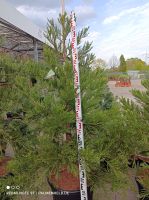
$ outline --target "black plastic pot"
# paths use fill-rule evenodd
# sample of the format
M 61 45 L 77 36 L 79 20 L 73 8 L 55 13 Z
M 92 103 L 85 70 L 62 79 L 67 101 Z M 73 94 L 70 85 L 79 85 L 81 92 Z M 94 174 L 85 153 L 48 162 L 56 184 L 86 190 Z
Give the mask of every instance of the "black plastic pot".
M 0 200 L 13 200 L 13 197 L 7 195 L 6 192 L 2 192 L 1 194 L 0 192 Z
M 6 113 L 7 119 L 12 119 L 13 117 L 13 113 L 12 112 L 8 112 Z
M 144 164 L 149 165 L 149 162 L 143 159 L 143 156 L 141 160 L 141 156 L 139 157 L 138 158 L 135 162 L 137 164 L 135 165 L 141 168 L 142 164 Z M 138 190 L 140 195 L 146 191 L 146 190 L 142 184 L 138 181 L 137 177 L 134 179 L 136 179 L 137 187 L 138 185 Z M 148 196 L 141 198 L 139 199 L 142 200 L 149 200 L 149 194 Z
M 32 77 L 31 76 L 31 81 L 33 87 L 37 82 L 36 78 Z
M 47 179 L 48 183 L 52 190 L 53 194 L 53 200 L 81 200 L 80 191 L 81 190 L 71 191 L 66 191 L 55 188 L 51 182 L 50 182 L 48 178 Z M 87 190 L 88 194 L 88 200 L 93 200 L 93 193 L 90 189 L 90 187 L 88 187 L 88 192 Z
M 138 185 L 139 194 L 141 195 L 145 190 L 142 184 L 140 184 L 139 180 L 138 182 L 136 178 L 137 187 Z M 149 200 L 149 196 L 144 197 L 146 198 L 140 198 L 140 200 Z

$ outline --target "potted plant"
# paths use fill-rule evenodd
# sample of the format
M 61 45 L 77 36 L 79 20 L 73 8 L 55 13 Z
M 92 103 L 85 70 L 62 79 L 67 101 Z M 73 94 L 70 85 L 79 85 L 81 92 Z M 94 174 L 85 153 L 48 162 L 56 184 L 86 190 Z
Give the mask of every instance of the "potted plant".
M 136 163 L 137 169 L 136 177 L 136 181 L 138 186 L 139 193 L 141 197 L 141 199 L 148 200 L 149 198 L 149 192 L 148 194 L 149 190 L 149 156 L 148 151 L 144 151 L 146 152 L 142 152 L 138 155 L 134 156 L 134 159 Z
M 20 120 L 17 124 L 13 119 L 6 129 L 2 128 L 5 136 L 11 143 L 15 149 L 16 157 L 10 162 L 9 167 L 15 175 L 13 180 L 8 179 L 9 183 L 12 182 L 27 190 L 37 191 L 41 190 L 43 177 L 48 177 L 48 181 L 51 185 L 57 191 L 65 189 L 71 196 L 70 188 L 67 189 L 63 178 L 67 176 L 68 180 L 73 180 L 76 184 L 71 188 L 78 194 L 79 179 L 78 178 L 78 157 L 75 114 L 75 93 L 73 83 L 73 75 L 71 59 L 68 58 L 63 65 L 57 59 L 58 52 L 54 53 L 54 51 L 46 48 L 45 52 L 47 64 L 35 63 L 31 61 L 16 63 L 15 68 L 13 79 L 14 88 L 8 94 L 5 90 L 1 104 L 4 113 L 21 107 L 25 115 L 21 122 L 27 125 L 27 129 L 23 135 L 20 126 Z M 138 136 L 137 132 L 131 132 L 125 122 L 126 118 L 120 106 L 113 99 L 107 87 L 107 79 L 102 69 L 91 70 L 90 65 L 94 56 L 87 53 L 91 48 L 90 43 L 86 43 L 79 55 L 83 57 L 80 58 L 80 72 L 82 100 L 82 107 L 85 143 L 85 149 L 79 152 L 84 161 L 87 174 L 87 180 L 88 186 L 92 190 L 101 185 L 109 183 L 113 183 L 113 188 L 118 188 L 127 183 L 127 179 L 128 159 L 131 154 L 135 152 L 136 148 L 140 149 L 144 136 L 139 140 L 135 140 Z M 45 79 L 49 70 L 53 70 L 55 75 L 52 79 Z M 87 29 L 85 29 L 78 34 L 78 40 L 87 35 Z M 36 84 L 30 85 L 30 76 L 36 77 Z M 49 21 L 51 28 L 55 27 L 54 21 Z M 55 43 L 55 49 L 62 46 Z M 9 102 L 3 100 L 9 97 Z M 10 67 L 14 67 L 13 65 L 9 64 Z M 50 35 L 46 37 L 51 39 Z M 15 62 L 13 58 L 11 63 Z M 65 21 L 69 21 L 67 17 Z
M 73 87 L 73 74 L 71 66 L 68 62 L 66 65 L 56 70 L 55 73 L 59 78 L 49 80 L 50 85 L 52 90 L 56 90 L 54 99 L 50 100 L 51 104 L 52 112 L 49 117 L 48 130 L 51 126 L 52 130 L 51 134 L 54 134 L 54 137 L 47 139 L 46 137 L 43 142 L 42 151 L 52 153 L 49 155 L 49 161 L 50 165 L 47 163 L 49 168 L 50 166 L 51 164 L 51 168 L 49 176 L 48 181 L 50 185 L 54 191 L 66 191 L 65 198 L 71 199 L 76 198 L 80 198 L 80 184 L 78 174 L 79 174 L 78 167 L 78 159 L 76 135 L 75 112 L 75 99 L 74 95 L 75 95 Z M 89 75 L 93 77 L 97 80 L 99 71 L 94 71 L 93 73 L 90 69 L 84 70 L 83 68 L 83 74 L 84 72 L 83 78 Z M 106 84 L 104 88 L 105 94 L 102 90 L 102 92 L 95 95 L 101 95 L 103 102 L 106 91 L 108 95 Z M 97 103 L 99 110 L 106 109 L 106 105 L 103 106 L 99 99 Z M 44 133 L 45 126 L 47 130 L 46 120 L 45 122 L 43 118 L 42 130 Z M 99 80 L 99 84 L 103 85 L 106 83 L 103 76 L 103 81 Z M 92 194 L 88 188 L 89 199 L 92 199 Z M 88 131 L 87 130 L 88 123 L 84 124 L 84 130 Z M 60 120 L 52 127 L 54 122 L 53 119 Z M 88 94 L 84 84 L 84 93 Z M 55 199 L 60 198 L 57 194 L 54 197 Z M 49 141 L 49 145 L 46 145 L 46 141 Z M 83 99 L 87 103 L 85 99 L 85 94 Z M 88 186 L 91 186 L 89 182 L 88 181 Z M 67 79 L 67 77 L 71 77 L 71 79 Z M 60 85 L 56 89 L 55 86 Z M 47 97 L 45 97 L 44 100 L 45 102 Z M 49 150 L 52 148 L 53 146 L 53 150 Z M 54 101 L 56 103 L 54 106 Z M 45 150 L 45 145 L 47 148 Z M 66 92 L 69 91 L 69 94 Z M 95 130 L 98 126 L 96 128 L 94 127 Z
M 119 74 L 119 77 L 115 85 L 117 87 L 131 87 L 131 83 L 130 78 L 129 76 L 125 74 L 121 74 L 120 76 Z
M 67 169 L 67 165 L 60 170 L 58 177 L 54 173 L 50 175 L 51 176 L 47 178 L 49 185 L 51 188 L 53 192 L 57 192 L 53 195 L 53 199 L 57 200 L 58 199 L 64 199 L 64 198 L 69 200 L 70 199 L 81 199 L 80 190 L 80 183 L 79 176 L 77 175 L 75 175 Z M 93 193 L 90 189 L 90 187 L 88 187 L 88 199 L 91 200 L 93 199 Z
M 148 94 L 149 86 L 149 82 L 147 79 L 142 81 L 142 85 L 145 87 L 145 91 L 133 90 L 132 89 L 132 94 L 133 94 L 136 100 L 137 104 L 123 99 L 122 102 L 123 107 L 125 111 L 126 121 L 126 126 L 130 127 L 130 125 L 131 125 L 131 131 L 137 133 L 138 133 L 136 139 L 140 141 L 140 149 L 136 148 L 135 153 L 133 154 L 133 158 L 135 165 L 136 163 L 137 170 L 136 179 L 140 195 L 141 197 L 143 192 L 144 193 L 142 199 L 149 199 L 148 194 L 149 182 L 148 184 L 149 178 L 149 174 L 148 165 L 149 161 L 148 150 L 149 152 L 148 145 L 148 140 L 149 136 L 148 131 L 149 133 L 148 119 L 149 121 L 148 114 L 148 104 L 149 92 Z M 132 145 L 134 145 L 134 141 L 132 141 Z M 132 124 L 133 122 L 133 126 L 130 124 Z
M 14 81 L 15 89 L 15 97 L 13 89 L 9 95 L 9 102 L 3 102 L 5 110 L 9 110 L 18 107 L 22 106 L 22 110 L 26 113 L 23 118 L 11 121 L 8 126 L 3 129 L 6 138 L 14 147 L 16 155 L 14 159 L 10 162 L 8 167 L 14 175 L 13 182 L 21 187 L 30 190 L 40 189 L 42 185 L 41 177 L 48 177 L 49 184 L 57 191 L 63 191 L 70 192 L 64 195 L 71 198 L 71 194 L 79 195 L 78 160 L 77 140 L 76 131 L 74 90 L 73 83 L 73 76 L 72 67 L 69 61 L 63 66 L 55 68 L 55 78 L 47 80 L 44 78 L 50 69 L 45 68 L 43 73 L 43 68 L 36 66 L 36 70 L 38 71 L 40 76 L 44 74 L 43 79 L 39 78 L 33 88 L 28 84 L 31 76 L 23 77 L 15 77 Z M 91 191 L 99 185 L 105 183 L 112 183 L 117 187 L 125 183 L 127 179 L 127 160 L 129 156 L 140 143 L 138 139 L 133 147 L 130 140 L 135 140 L 136 135 L 128 132 L 125 125 L 123 115 L 120 114 L 119 107 L 110 97 L 108 102 L 106 97 L 112 94 L 107 90 L 107 80 L 102 70 L 98 69 L 94 71 L 88 68 L 81 68 L 81 81 L 82 99 L 83 117 L 85 144 L 85 150 L 80 152 L 85 161 L 87 176 L 87 184 L 91 187 Z M 23 123 L 27 124 L 27 130 L 23 133 L 19 126 Z M 63 181 L 67 175 L 67 180 L 73 180 L 74 185 Z M 31 67 L 26 64 L 26 71 Z M 42 90 L 46 90 L 43 96 Z M 13 181 L 8 178 L 9 183 Z M 41 102 L 41 94 L 43 98 Z M 19 74 L 22 74 L 21 69 Z M 58 197 L 56 194 L 54 198 Z

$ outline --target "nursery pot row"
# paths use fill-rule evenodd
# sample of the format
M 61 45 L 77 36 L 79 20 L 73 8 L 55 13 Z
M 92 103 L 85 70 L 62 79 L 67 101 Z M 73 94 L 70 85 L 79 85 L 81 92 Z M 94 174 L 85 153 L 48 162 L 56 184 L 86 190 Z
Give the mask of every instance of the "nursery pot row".
M 147 179 L 145 180 L 149 179 L 149 168 L 142 168 L 141 166 L 142 164 L 149 165 L 149 157 L 147 156 L 137 155 L 136 157 L 135 155 L 135 160 L 136 164 L 139 168 L 137 169 L 139 169 L 136 176 L 136 181 L 138 188 L 140 196 L 142 195 L 142 192 L 143 194 L 146 190 L 145 186 L 140 182 L 140 180 L 144 180 Z M 140 198 L 140 200 L 149 200 L 149 195 L 143 198 Z

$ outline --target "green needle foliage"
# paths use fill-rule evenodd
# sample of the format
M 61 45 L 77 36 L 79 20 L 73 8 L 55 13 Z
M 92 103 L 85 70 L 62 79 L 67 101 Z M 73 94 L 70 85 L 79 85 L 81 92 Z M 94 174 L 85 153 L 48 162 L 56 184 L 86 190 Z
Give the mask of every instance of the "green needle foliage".
M 71 62 L 66 62 L 63 66 L 55 68 L 55 76 L 50 79 L 44 79 L 51 68 L 49 66 L 38 64 L 31 62 L 23 62 L 10 59 L 1 59 L 2 66 L 7 66 L 7 72 L 11 72 L 10 85 L 6 88 L 2 87 L 1 96 L 1 141 L 11 143 L 15 151 L 15 158 L 9 163 L 9 170 L 16 176 L 13 178 L 8 178 L 1 182 L 1 191 L 5 188 L 6 184 L 18 185 L 27 190 L 39 190 L 42 186 L 44 177 L 48 176 L 53 172 L 58 173 L 63 166 L 67 166 L 68 170 L 78 175 L 78 170 L 77 165 L 78 161 L 77 138 L 76 133 L 75 110 L 75 101 L 73 81 L 73 74 Z M 142 147 L 143 136 L 138 136 L 138 132 L 132 132 L 126 124 L 126 116 L 120 113 L 120 108 L 113 100 L 113 98 L 107 87 L 107 80 L 104 71 L 99 68 L 93 71 L 88 68 L 81 68 L 80 72 L 81 78 L 82 107 L 84 128 L 85 150 L 79 153 L 84 157 L 87 173 L 88 184 L 94 187 L 98 185 L 102 186 L 106 183 L 112 183 L 114 188 L 118 188 L 127 185 L 128 177 L 127 178 L 128 161 L 129 157 Z M 5 120 L 7 112 L 13 112 L 13 119 Z M 66 140 L 65 137 L 68 133 L 71 140 Z M 32 78 L 36 79 L 36 85 L 31 82 Z M 127 124 L 131 127 L 133 125 Z
M 135 96 L 137 104 L 129 101 L 126 101 L 124 98 L 122 101 L 124 112 L 124 114 L 126 118 L 126 124 L 129 128 L 129 132 L 133 134 L 135 136 L 135 140 L 132 141 L 132 145 L 134 146 L 136 155 L 142 155 L 147 157 L 145 158 L 148 158 L 149 152 L 149 80 L 145 80 L 141 82 L 144 87 L 145 87 L 145 91 L 133 90 L 132 93 Z M 148 166 L 149 165 L 145 164 L 140 167 L 139 171 L 144 171 L 144 177 L 139 179 L 138 179 L 145 189 L 143 196 L 149 196 L 149 171 Z M 136 145 L 136 141 L 139 141 L 139 145 Z
M 63 15 L 60 14 L 56 22 L 52 19 L 48 20 L 47 27 L 47 29 L 45 35 L 50 43 L 52 44 L 53 48 L 54 49 L 45 48 L 45 54 L 47 59 L 51 66 L 52 63 L 53 65 L 53 60 L 57 60 L 59 58 L 60 61 L 64 60 L 63 56 L 64 52 L 66 55 L 66 59 L 71 60 L 72 58 L 70 35 L 70 18 L 66 13 Z M 80 67 L 83 66 L 89 67 L 93 62 L 95 58 L 95 56 L 92 52 L 91 54 L 92 46 L 92 42 L 85 41 L 85 39 L 88 35 L 89 27 L 86 27 L 78 31 L 77 37 L 78 49 L 79 61 Z M 53 55 L 55 59 L 51 58 L 51 54 Z
M 149 90 L 149 82 L 148 80 L 144 80 L 142 83 L 143 85 L 146 89 L 146 91 L 132 90 L 132 94 L 134 95 L 136 99 L 136 103 L 132 102 L 128 100 L 122 99 L 122 103 L 124 112 L 124 114 L 126 117 L 126 124 L 129 128 L 129 132 L 131 132 L 137 136 L 136 139 L 137 140 L 141 141 L 140 142 L 140 145 L 142 145 L 141 149 L 137 149 L 137 145 L 136 148 L 136 154 L 138 154 L 149 149 L 148 147 L 149 141 L 149 133 L 148 135 L 149 129 L 148 122 L 149 118 L 148 111 Z M 134 145 L 135 145 L 135 141 L 131 144 Z M 143 143 L 141 143 L 142 140 Z M 133 123 L 132 121 L 133 119 Z M 136 134 L 137 133 L 139 134 Z
M 21 61 L 2 56 L 0 58 L 0 65 L 5 71 L 6 82 L 7 87 L 2 87 L 0 93 L 1 101 L 0 108 L 1 112 L 0 125 L 0 137 L 2 142 L 12 144 L 15 151 L 15 158 L 10 162 L 9 169 L 15 175 L 14 178 L 8 178 L 1 182 L 1 190 L 2 192 L 7 184 L 18 185 L 25 190 L 39 190 L 43 183 L 43 178 L 48 176 L 55 171 L 56 175 L 63 166 L 67 166 L 68 170 L 78 175 L 78 157 L 75 112 L 75 94 L 73 80 L 73 74 L 70 49 L 70 41 L 66 42 L 67 56 L 66 60 L 63 65 L 61 61 L 63 51 L 60 30 L 53 20 L 48 20 L 47 37 L 54 47 L 54 49 L 45 49 L 45 55 L 47 63 L 39 64 L 29 61 Z M 144 140 L 144 134 L 140 135 L 136 132 L 132 126 L 132 118 L 130 123 L 126 124 L 128 115 L 114 100 L 112 95 L 109 91 L 107 85 L 107 79 L 104 70 L 99 68 L 93 71 L 89 67 L 94 55 L 90 54 L 91 44 L 88 42 L 81 44 L 82 39 L 88 35 L 88 27 L 78 33 L 78 44 L 80 60 L 80 73 L 81 85 L 82 105 L 85 145 L 85 150 L 79 152 L 84 159 L 87 173 L 88 184 L 93 187 L 107 183 L 112 183 L 114 189 L 127 185 L 128 178 L 127 174 L 129 157 L 142 147 Z M 69 18 L 66 14 L 59 17 L 59 22 L 63 23 L 65 34 L 63 38 L 67 38 L 70 31 Z M 45 78 L 50 69 L 56 74 L 49 79 Z M 6 112 L 12 112 L 13 117 L 6 120 Z M 64 138 L 69 135 L 69 139 Z

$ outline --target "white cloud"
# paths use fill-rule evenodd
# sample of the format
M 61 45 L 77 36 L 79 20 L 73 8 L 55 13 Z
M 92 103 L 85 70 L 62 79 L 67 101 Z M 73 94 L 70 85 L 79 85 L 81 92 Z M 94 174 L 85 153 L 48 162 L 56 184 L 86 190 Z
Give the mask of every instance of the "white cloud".
M 45 1 L 41 0 L 8 0 L 9 2 L 16 6 L 23 6 L 21 5 L 26 6 L 30 6 L 43 8 L 47 8 L 51 9 L 60 7 L 60 0 L 43 0 Z M 67 3 L 71 2 L 71 0 L 65 0 L 65 3 Z
M 83 0 L 84 3 L 88 4 L 92 4 L 95 0 Z
M 137 7 L 125 10 L 121 12 L 117 15 L 111 17 L 104 20 L 104 24 L 110 24 L 110 26 L 102 26 L 102 30 L 101 34 L 97 40 L 96 39 L 96 44 L 94 48 L 94 52 L 98 58 L 99 57 L 100 57 L 108 61 L 110 57 L 114 54 L 118 57 L 123 53 L 126 58 L 133 57 L 139 57 L 143 59 L 145 58 L 145 56 L 142 52 L 148 51 L 149 52 L 149 19 L 149 3 L 144 4 L 144 5 Z M 117 20 L 119 20 L 119 23 L 111 23 Z
M 126 58 L 130 57 L 134 57 L 138 56 L 139 57 L 144 58 L 143 54 L 141 53 L 147 50 L 149 51 L 149 45 L 148 47 L 149 41 L 149 19 L 148 21 L 149 15 L 149 3 L 148 8 L 146 3 L 146 6 L 141 6 L 145 9 L 141 9 L 139 13 L 135 13 L 135 14 L 131 16 L 127 15 L 124 20 L 119 21 L 122 23 L 116 24 L 108 29 L 109 33 L 108 32 L 103 36 L 102 34 L 102 36 L 98 42 L 98 43 L 94 49 L 97 56 L 97 57 L 101 57 L 107 60 L 111 57 L 112 54 L 114 54 L 118 56 L 118 57 L 122 54 L 124 54 Z
M 116 15 L 118 16 L 113 16 L 105 18 L 103 22 L 103 24 L 108 24 L 112 23 L 112 22 L 120 19 L 120 15 Z
M 149 3 L 148 3 L 144 4 L 144 5 L 133 8 L 127 9 L 124 10 L 117 15 L 108 17 L 104 19 L 103 24 L 109 24 L 115 21 L 119 20 L 123 17 L 126 16 L 127 18 L 127 15 L 135 15 L 144 14 L 144 12 L 148 12 L 149 10 Z
M 98 41 L 101 35 L 101 33 L 96 31 L 93 31 L 89 33 L 89 34 L 85 39 L 85 41 L 93 42 L 93 43 L 97 42 L 97 39 Z
M 90 34 L 82 40 L 82 42 L 89 41 L 87 42 L 92 42 L 92 46 L 93 46 L 95 50 L 96 45 L 98 42 L 101 36 L 101 33 L 96 31 L 92 31 L 88 33 Z
M 105 18 L 101 24 L 97 17 L 98 15 L 94 6 L 95 5 L 90 3 L 95 0 L 80 0 L 81 5 L 75 7 L 75 10 L 77 18 L 77 23 L 79 28 L 85 25 L 91 25 L 93 29 L 89 30 L 90 34 L 86 39 L 89 41 L 93 41 L 93 50 L 97 56 L 107 60 L 115 53 L 119 58 L 120 54 L 124 54 L 126 58 L 139 56 L 147 50 L 149 51 L 149 15 L 149 2 L 141 6 L 133 7 L 135 8 L 124 9 L 120 12 L 118 12 L 114 9 L 114 12 L 119 13 Z M 44 4 L 42 0 L 8 0 L 9 2 L 13 2 L 18 5 L 17 9 L 26 16 L 32 20 L 37 24 L 45 28 L 47 22 L 47 18 L 52 18 L 56 19 L 60 11 L 60 0 L 44 0 Z M 72 8 L 69 3 L 74 5 L 78 5 L 77 1 L 73 0 L 64 0 L 68 3 L 66 9 L 69 14 Z M 111 10 L 117 6 L 118 0 L 109 0 L 110 12 L 111 14 Z M 126 0 L 127 6 L 121 5 L 120 4 L 121 8 L 128 7 L 129 3 L 127 2 L 131 0 Z M 116 21 L 118 23 L 112 23 Z M 118 6 L 118 10 L 120 9 Z
M 89 21 L 96 17 L 96 13 L 94 7 L 87 5 L 79 5 L 81 6 L 76 6 L 74 10 L 75 10 L 76 14 L 76 15 L 78 18 L 79 23 L 81 23 L 81 24 L 87 21 Z
M 18 6 L 17 9 L 19 11 L 27 17 L 34 21 L 36 24 L 44 28 L 45 28 L 47 21 L 48 18 L 52 18 L 56 19 L 58 17 L 59 9 L 53 8 L 54 9 L 49 9 L 37 8 L 26 6 Z
M 56 8 L 53 8 L 49 9 L 50 8 L 37 7 L 25 5 L 20 5 L 22 6 L 17 6 L 17 10 L 19 11 L 27 17 L 34 21 L 37 25 L 44 27 L 45 27 L 47 22 L 47 18 L 52 18 L 57 19 L 58 16 L 61 11 L 60 7 Z M 78 25 L 81 26 L 92 20 L 96 17 L 95 11 L 93 7 L 88 5 L 79 5 L 81 6 L 76 6 L 74 10 L 75 10 L 77 18 Z M 66 9 L 68 13 L 69 14 L 71 10 L 72 9 L 68 6 Z
M 140 20 L 139 24 L 134 25 L 132 22 L 130 22 L 126 25 L 124 25 L 117 27 L 114 31 L 109 37 L 105 38 L 101 38 L 101 42 L 99 42 L 98 47 L 94 50 L 96 50 L 96 55 L 98 55 L 98 57 L 102 57 L 107 60 L 108 59 L 110 58 L 113 53 L 119 57 L 122 53 L 123 54 L 128 58 L 129 57 L 136 57 L 136 56 L 140 57 L 141 52 L 142 52 L 146 49 L 148 49 L 149 33 L 149 26 L 146 26 L 146 23 L 148 23 L 148 20 L 146 20 L 146 21 Z
M 115 1 L 116 0 L 109 0 L 106 4 L 107 6 L 111 6 Z

